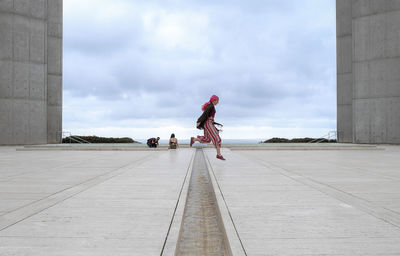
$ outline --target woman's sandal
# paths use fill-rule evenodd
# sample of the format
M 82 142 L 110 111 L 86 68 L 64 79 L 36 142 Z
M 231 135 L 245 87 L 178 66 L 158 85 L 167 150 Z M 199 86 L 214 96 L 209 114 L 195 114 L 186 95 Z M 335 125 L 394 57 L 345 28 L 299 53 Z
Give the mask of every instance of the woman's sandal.
M 222 155 L 218 155 L 215 157 L 221 160 L 226 160 Z

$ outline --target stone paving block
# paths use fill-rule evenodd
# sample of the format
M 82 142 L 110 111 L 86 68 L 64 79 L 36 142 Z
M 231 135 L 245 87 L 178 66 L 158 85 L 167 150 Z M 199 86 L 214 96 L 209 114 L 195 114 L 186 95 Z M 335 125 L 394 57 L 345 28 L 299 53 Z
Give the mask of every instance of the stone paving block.
M 46 94 L 45 81 L 45 65 L 33 63 L 30 64 L 29 85 L 29 99 L 34 100 L 40 100 L 44 102 Z
M 356 1 L 352 1 L 354 5 L 353 10 L 353 18 L 358 18 L 356 17 L 375 15 L 385 12 L 390 11 L 395 11 L 400 9 L 400 1 L 396 0 L 354 0 Z
M 48 143 L 60 143 L 61 141 L 62 121 L 62 106 L 49 106 L 48 104 L 47 109 L 47 139 Z
M 60 38 L 62 37 L 63 33 L 63 24 L 61 23 L 55 23 L 49 22 L 48 25 L 48 35 L 53 37 Z
M 62 74 L 62 0 L 0 0 L 0 97 L 5 98 L 40 100 L 46 100 L 48 84 L 47 85 L 48 73 L 58 75 L 61 82 Z M 56 120 L 45 119 L 41 126 L 46 128 L 42 131 L 49 131 L 49 136 L 42 136 L 42 134 L 33 134 L 38 125 L 34 119 L 39 120 L 43 120 L 40 111 L 32 111 L 31 114 L 37 113 L 40 115 L 36 117 L 25 116 L 26 120 L 31 118 L 31 123 L 35 123 L 35 127 L 28 127 L 28 134 L 22 138 L 13 138 L 7 139 L 1 136 L 0 144 L 6 144 L 11 143 L 15 144 L 22 143 L 30 144 L 45 143 L 55 143 L 60 142 L 60 134 L 62 122 L 61 96 L 56 98 L 58 108 L 53 108 L 46 111 L 50 114 L 49 118 L 54 116 Z M 3 61 L 10 61 L 13 65 L 12 71 L 9 70 L 9 64 Z M 14 129 L 14 124 L 9 122 L 8 129 Z M 59 95 L 61 95 L 61 83 L 58 82 Z M 55 95 L 54 91 L 57 87 L 52 83 L 53 95 Z M 19 134 L 19 132 L 13 130 L 13 134 Z M 37 139 L 39 136 L 42 140 Z M 41 67 L 37 66 L 41 63 Z M 8 90 L 12 87 L 12 91 Z M 12 79 L 10 82 L 10 75 Z
M 33 17 L 41 19 L 45 19 L 47 16 L 47 1 L 45 0 L 30 0 L 30 15 Z
M 39 144 L 47 138 L 47 130 L 45 126 L 47 118 L 46 107 L 44 100 L 39 101 L 33 100 L 34 101 L 30 101 L 29 124 L 29 139 L 30 143 L 35 144 Z M 31 88 L 32 90 L 32 85 Z
M 370 16 L 364 17 L 354 20 L 353 33 L 353 37 L 354 43 L 353 47 L 354 51 L 354 61 L 362 61 L 376 59 L 385 57 L 385 37 L 386 15 L 376 15 L 374 16 Z
M 13 133 L 13 138 L 15 138 L 15 142 L 18 144 L 23 144 L 27 141 L 29 134 L 29 117 L 30 105 L 28 100 L 20 99 L 22 100 L 15 100 L 14 98 L 12 106 L 13 119 L 12 121 Z M 27 90 L 27 87 L 22 89 Z
M 12 11 L 13 9 L 13 1 L 15 0 L 3 0 L 1 1 L 0 2 L 0 11 Z
M 48 72 L 49 74 L 58 75 L 62 74 L 62 39 L 53 37 L 48 37 L 47 45 L 48 49 L 47 53 L 48 61 Z
M 337 108 L 337 134 L 338 140 L 342 143 L 349 143 L 353 142 L 353 110 L 352 105 L 338 105 Z
M 395 255 L 399 254 L 399 249 L 396 244 L 400 241 L 396 238 L 391 239 L 385 238 L 372 238 L 368 239 L 350 238 L 328 238 L 324 239 L 275 239 L 270 241 L 266 240 L 262 243 L 257 239 L 250 239 L 243 242 L 247 248 L 255 248 L 251 251 L 251 255 L 259 256 L 272 255 L 333 255 L 353 256 L 356 255 Z
M 20 193 L 1 193 L 0 196 L 0 201 L 3 200 L 8 200 L 10 199 L 15 200 L 19 199 L 26 200 L 37 200 L 45 197 L 49 195 L 48 194 L 40 193 L 24 193 L 18 192 Z
M 13 97 L 13 90 L 12 86 L 13 78 L 13 63 L 10 61 L 0 60 L 0 98 L 9 98 Z
M 386 39 L 385 44 L 386 56 L 394 58 L 395 57 L 400 57 L 400 29 L 398 25 L 400 22 L 400 11 L 395 11 L 397 12 L 392 12 L 387 14 L 386 21 L 387 26 L 386 33 Z M 399 2 L 396 4 L 400 5 L 400 1 L 396 1 Z
M 400 72 L 396 72 L 400 69 L 400 59 L 393 58 L 395 59 L 383 59 L 366 62 L 354 63 L 354 98 L 358 99 L 361 98 L 372 98 L 393 97 L 400 96 L 400 87 L 398 86 L 400 79 Z
M 4 141 L 4 143 L 9 145 L 13 144 L 12 135 L 12 127 L 10 127 L 12 123 L 12 101 L 9 99 L 4 99 L 0 98 L 0 132 L 1 130 L 0 137 L 1 141 Z
M 63 8 L 62 4 L 62 0 L 50 0 L 52 1 L 48 1 L 48 17 L 50 22 L 57 23 L 62 23 L 62 12 Z
M 373 143 L 379 143 L 383 142 L 392 143 L 400 143 L 400 129 L 398 129 L 400 122 L 398 116 L 400 115 L 398 111 L 397 111 L 400 106 L 400 98 L 376 98 L 374 99 L 358 99 L 354 101 L 354 106 L 355 110 L 358 114 L 354 122 L 354 127 L 356 134 L 355 141 L 363 141 L 368 138 Z
M 49 19 L 48 26 L 48 35 L 52 37 L 54 37 L 61 38 L 63 33 L 63 17 L 62 12 L 63 14 L 62 8 L 63 10 L 62 0 L 54 0 L 47 2 L 49 3 L 48 8 Z
M 13 18 L 12 18 L 11 14 L 4 13 L 0 13 L 0 60 L 8 60 L 12 59 L 13 53 L 13 48 L 12 41 L 13 33 L 12 29 L 13 25 L 12 22 Z M 5 4 L 3 0 L 0 4 Z
M 353 18 L 358 18 L 356 17 L 375 15 L 386 11 L 387 9 L 387 0 L 355 0 L 357 1 L 353 1 L 354 6 L 353 11 Z
M 394 214 L 394 218 L 400 219 L 394 212 L 398 209 L 397 198 L 400 180 L 388 174 L 390 169 L 394 173 L 398 172 L 395 167 L 399 164 L 398 156 L 399 147 L 394 147 L 388 152 L 359 152 L 345 153 L 340 151 L 326 152 L 289 152 L 246 151 L 222 152 L 228 161 L 222 163 L 214 159 L 212 149 L 207 152 L 215 174 L 244 247 L 248 255 L 383 255 L 387 253 L 396 254 L 400 249 L 399 244 L 386 244 L 386 241 L 397 241 L 400 237 L 400 231 L 396 225 L 387 222 L 354 204 L 343 201 L 338 195 L 344 193 L 362 201 L 369 202 L 379 212 L 379 207 L 384 207 Z M 269 182 L 273 182 L 280 175 L 291 178 L 312 190 L 297 191 L 284 188 L 274 191 L 269 191 L 257 181 L 260 177 L 246 176 L 246 166 L 235 166 L 245 161 L 251 161 L 260 165 L 270 172 L 274 171 L 277 175 L 269 175 Z M 315 187 L 310 187 L 306 180 L 312 181 L 328 188 L 336 190 L 339 194 L 326 194 Z M 243 186 L 240 180 L 231 177 L 231 173 L 242 173 L 247 186 Z M 387 171 L 383 174 L 375 171 L 375 167 Z M 224 186 L 225 180 L 230 180 L 230 186 Z M 255 185 L 251 187 L 249 180 L 255 180 Z
M 396 225 L 383 219 L 379 209 L 392 212 L 394 218 L 400 219 L 399 177 L 398 173 L 400 146 L 383 146 L 384 150 L 282 151 L 231 151 L 224 148 L 222 153 L 228 160 L 223 162 L 215 158 L 215 149 L 206 149 L 206 155 L 211 167 L 210 175 L 214 175 L 223 198 L 237 232 L 248 255 L 397 255 L 400 251 L 400 230 Z M 104 152 L 64 152 L 16 151 L 0 146 L 0 205 L 22 205 L 23 213 L 30 216 L 0 232 L 0 254 L 35 255 L 160 255 L 187 170 L 194 150 L 190 149 L 180 149 L 173 154 L 169 151 L 119 152 L 112 151 Z M 57 193 L 62 194 L 65 188 L 84 182 L 103 173 L 118 169 L 129 164 L 116 176 L 88 188 L 51 206 L 37 212 L 27 204 L 30 200 L 44 199 L 50 194 Z M 365 202 L 376 211 L 372 213 L 354 202 Z M 343 201 L 342 193 L 352 197 L 354 201 Z M 16 176 L 10 179 L 3 179 L 12 175 L 10 169 L 16 171 Z M 8 213 L 0 208 L 0 223 L 3 215 Z M 328 188 L 338 193 L 326 193 Z
M 353 73 L 346 73 L 344 74 L 338 74 L 337 79 L 337 104 L 340 105 L 350 105 L 352 104 L 353 94 Z
M 35 200 L 29 199 L 31 200 L 25 199 L 20 199 L 22 198 L 16 199 L 10 199 L 6 198 L 8 199 L 1 199 L 2 204 L 0 206 L 0 211 L 5 212 L 9 212 L 19 208 L 34 201 Z
M 46 54 L 45 51 L 46 43 L 45 39 L 46 33 L 46 24 L 44 20 L 38 20 L 32 19 L 30 22 L 30 55 L 30 61 L 44 64 L 46 62 L 45 58 Z
M 47 78 L 48 83 L 47 90 L 47 99 L 48 105 L 55 106 L 61 106 L 62 104 L 62 76 L 48 75 L 48 80 Z
M 389 0 L 385 1 L 386 5 L 386 9 L 389 10 L 400 10 L 400 1 L 398 0 Z
M 336 26 L 337 32 L 337 36 L 341 36 L 348 35 L 352 34 L 352 1 L 344 0 L 337 0 L 336 3 L 337 23 L 337 28 Z
M 30 15 L 30 1 L 32 0 L 14 0 L 14 11 L 19 14 L 26 15 Z
M 30 47 L 29 43 L 30 35 L 30 19 L 26 17 L 17 15 L 14 15 L 13 18 L 14 22 L 13 27 L 13 52 L 14 60 L 18 61 L 22 61 L 26 62 L 29 61 Z
M 349 73 L 353 72 L 352 71 L 352 55 L 353 51 L 352 44 L 353 43 L 352 36 L 344 36 L 346 37 L 341 37 L 337 39 L 337 53 L 338 51 L 337 60 L 337 70 L 338 74 Z
M 22 215 L 26 214 L 30 216 L 0 232 L 0 254 L 35 255 L 157 255 L 161 252 L 174 211 L 179 194 L 193 151 L 184 150 L 172 155 L 168 151 L 124 152 L 52 152 L 38 154 L 34 152 L 12 153 L 6 162 L 19 168 L 28 165 L 15 161 L 21 157 L 32 158 L 31 167 L 44 164 L 47 170 L 36 169 L 7 181 L 0 188 L 0 200 L 24 203 L 24 195 L 34 192 L 47 200 L 45 195 L 65 193 L 67 188 L 92 179 L 102 173 L 121 170 L 118 175 L 88 188 L 73 196 L 64 200 L 60 197 L 61 201 L 37 212 L 28 204 L 19 209 Z M 140 168 L 143 163 L 150 169 L 153 162 L 153 172 L 149 173 Z M 77 159 L 70 159 L 73 155 Z M 162 177 L 156 175 L 157 171 Z
M 29 95 L 30 69 L 30 64 L 28 63 L 18 62 L 14 62 L 13 65 L 13 97 L 16 98 L 24 99 L 28 99 Z

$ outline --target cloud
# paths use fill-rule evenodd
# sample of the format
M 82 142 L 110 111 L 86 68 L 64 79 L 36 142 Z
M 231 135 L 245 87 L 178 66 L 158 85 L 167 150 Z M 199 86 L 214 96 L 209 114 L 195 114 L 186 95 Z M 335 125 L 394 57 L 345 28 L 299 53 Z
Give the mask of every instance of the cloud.
M 331 120 L 325 129 L 334 129 L 336 117 L 336 69 L 335 0 L 273 1 L 254 0 L 245 2 L 237 0 L 225 1 L 184 1 L 178 0 L 154 1 L 122 0 L 70 0 L 64 2 L 64 128 L 77 129 L 83 126 L 99 128 L 127 122 L 136 125 L 132 120 L 149 118 L 146 124 L 150 128 L 157 125 L 157 119 L 170 120 L 185 127 L 193 124 L 187 120 L 197 119 L 201 105 L 213 94 L 220 95 L 221 101 L 217 108 L 217 117 L 225 121 L 236 120 L 236 126 L 244 126 L 240 119 L 262 120 L 266 118 L 275 125 L 272 120 L 298 119 L 307 120 Z M 301 129 L 311 129 L 312 123 L 304 122 Z

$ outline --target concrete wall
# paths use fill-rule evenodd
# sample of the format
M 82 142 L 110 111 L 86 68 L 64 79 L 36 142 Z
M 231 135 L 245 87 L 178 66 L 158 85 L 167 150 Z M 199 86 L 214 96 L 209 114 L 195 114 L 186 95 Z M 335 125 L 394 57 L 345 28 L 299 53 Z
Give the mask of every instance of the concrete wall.
M 57 143 L 61 141 L 62 114 L 62 0 L 0 0 L 0 145 Z
M 353 108 L 352 104 L 353 92 L 353 85 L 352 78 L 353 80 L 352 63 L 352 43 L 353 39 L 352 34 L 352 3 L 348 0 L 337 0 L 337 79 L 337 124 L 338 140 L 341 142 L 353 142 Z
M 338 80 L 338 129 L 340 142 L 369 143 L 400 143 L 400 6 L 400 0 L 337 0 Z M 347 75 L 346 71 L 350 71 L 348 56 L 351 56 L 351 73 Z M 349 115 L 347 106 L 351 106 L 353 112 Z M 349 13 L 351 13 L 351 25 L 349 21 Z M 344 30 L 349 35 L 347 41 Z M 351 103 L 348 97 L 351 93 L 352 97 Z

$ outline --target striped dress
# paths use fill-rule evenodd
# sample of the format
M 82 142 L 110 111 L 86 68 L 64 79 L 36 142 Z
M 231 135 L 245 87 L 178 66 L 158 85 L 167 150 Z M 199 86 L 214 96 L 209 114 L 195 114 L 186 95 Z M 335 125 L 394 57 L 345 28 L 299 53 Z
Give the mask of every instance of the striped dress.
M 214 125 L 214 117 L 216 112 L 214 107 L 212 103 L 211 102 L 204 111 L 202 116 L 199 118 L 197 122 L 201 123 L 200 127 L 204 128 L 204 136 L 197 136 L 197 137 L 200 141 L 198 142 L 203 143 L 208 143 L 212 142 L 213 143 L 215 147 L 221 147 L 221 139 L 218 131 Z

